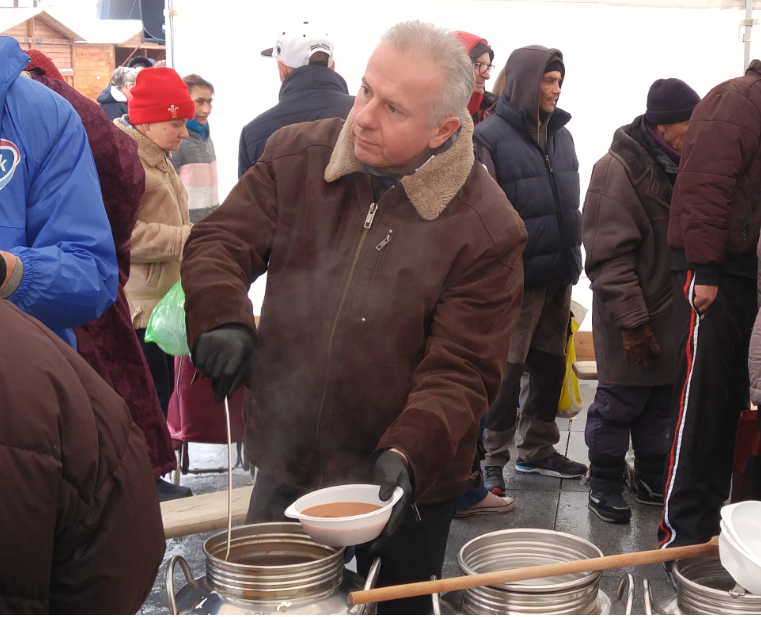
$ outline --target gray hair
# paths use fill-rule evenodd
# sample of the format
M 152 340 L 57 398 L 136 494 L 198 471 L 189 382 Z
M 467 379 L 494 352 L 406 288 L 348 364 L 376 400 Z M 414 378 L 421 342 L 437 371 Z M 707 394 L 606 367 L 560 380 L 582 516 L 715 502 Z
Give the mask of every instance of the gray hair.
M 117 88 L 121 88 L 130 83 L 135 84 L 137 76 L 137 72 L 134 68 L 119 67 L 114 70 L 109 84 Z
M 475 77 L 472 63 L 460 41 L 449 30 L 416 20 L 398 23 L 383 34 L 380 43 L 389 43 L 398 51 L 402 53 L 413 51 L 419 52 L 442 68 L 444 75 L 444 81 L 440 95 L 429 102 L 430 113 L 429 124 L 433 126 L 444 118 L 453 116 L 461 117 L 475 87 Z

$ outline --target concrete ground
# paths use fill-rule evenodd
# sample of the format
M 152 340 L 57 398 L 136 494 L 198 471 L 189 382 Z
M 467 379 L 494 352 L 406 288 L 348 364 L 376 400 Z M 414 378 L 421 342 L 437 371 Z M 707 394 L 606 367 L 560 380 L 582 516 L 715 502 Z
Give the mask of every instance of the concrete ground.
M 444 577 L 458 576 L 457 553 L 466 542 L 480 535 L 501 529 L 522 528 L 543 528 L 570 533 L 589 540 L 608 555 L 656 548 L 656 533 L 660 518 L 660 509 L 636 503 L 633 494 L 624 495 L 634 511 L 629 525 L 611 525 L 600 520 L 587 509 L 588 489 L 577 480 L 563 480 L 531 475 L 515 475 L 512 461 L 504 468 L 508 494 L 516 500 L 516 509 L 508 514 L 476 516 L 455 520 L 452 524 L 444 570 Z M 151 593 L 141 610 L 141 614 L 168 614 L 165 578 L 167 561 L 176 554 L 186 558 L 196 579 L 204 574 L 205 564 L 202 549 L 203 542 L 212 534 L 208 533 L 168 540 L 165 559 Z M 656 601 L 674 593 L 661 566 L 657 564 L 604 572 L 600 586 L 612 596 L 623 573 L 631 572 L 635 579 L 635 598 L 633 614 L 644 614 L 642 579 L 649 578 Z M 594 396 L 596 382 L 581 382 L 583 410 L 574 420 L 558 420 L 562 437 L 557 449 L 574 460 L 588 462 L 584 434 L 586 411 Z M 220 467 L 226 465 L 226 446 L 192 444 L 190 450 L 191 467 Z M 196 494 L 224 490 L 227 484 L 226 473 L 182 476 L 182 484 L 191 486 Z M 250 483 L 250 475 L 239 468 L 234 471 L 234 487 Z M 182 586 L 182 574 L 177 573 L 175 585 Z

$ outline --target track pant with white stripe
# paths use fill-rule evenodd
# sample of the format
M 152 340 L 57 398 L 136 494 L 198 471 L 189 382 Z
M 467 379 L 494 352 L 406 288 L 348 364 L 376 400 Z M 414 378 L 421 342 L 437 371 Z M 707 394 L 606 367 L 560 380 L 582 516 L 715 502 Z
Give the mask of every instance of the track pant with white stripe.
M 673 394 L 669 453 L 667 461 L 664 490 L 665 505 L 659 532 L 659 547 L 681 546 L 705 542 L 719 533 L 720 508 L 729 496 L 736 434 L 740 412 L 749 406 L 748 350 L 751 332 L 757 311 L 756 282 L 749 278 L 722 274 L 716 299 L 705 314 L 698 313 L 693 306 L 695 272 L 672 272 L 674 300 L 674 321 L 679 337 L 676 377 Z

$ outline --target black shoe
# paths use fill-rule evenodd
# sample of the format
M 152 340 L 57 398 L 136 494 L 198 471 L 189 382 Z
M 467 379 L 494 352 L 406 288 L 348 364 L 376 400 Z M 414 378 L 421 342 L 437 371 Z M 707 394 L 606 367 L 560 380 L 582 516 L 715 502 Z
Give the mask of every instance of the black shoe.
M 163 502 L 186 497 L 192 496 L 192 491 L 189 487 L 172 484 L 160 478 L 156 480 L 156 486 L 158 491 L 159 501 Z
M 499 466 L 484 466 L 484 487 L 491 493 L 498 496 L 505 496 L 505 484 L 503 474 L 503 467 Z
M 631 518 L 631 509 L 625 501 L 620 491 L 596 491 L 592 489 L 589 494 L 589 509 L 598 516 L 601 520 L 611 523 L 628 523 Z
M 663 493 L 658 489 L 654 490 L 649 484 L 640 477 L 637 477 L 636 481 L 637 489 L 636 501 L 641 504 L 663 507 L 664 503 Z
M 565 479 L 578 478 L 582 477 L 587 471 L 587 467 L 580 463 L 574 462 L 556 451 L 545 459 L 532 463 L 528 463 L 519 456 L 516 459 L 515 468 L 517 473 L 526 474 L 536 474 Z

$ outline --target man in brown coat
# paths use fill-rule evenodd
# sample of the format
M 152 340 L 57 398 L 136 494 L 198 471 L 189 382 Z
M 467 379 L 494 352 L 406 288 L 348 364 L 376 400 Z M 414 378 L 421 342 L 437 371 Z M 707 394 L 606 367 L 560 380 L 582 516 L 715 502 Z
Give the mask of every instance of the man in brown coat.
M 135 614 L 151 590 L 165 547 L 161 515 L 149 457 L 142 433 L 132 421 L 125 403 L 74 350 L 38 321 L 19 310 L 8 301 L 0 300 L 0 400 L 3 406 L 0 415 L 0 539 L 0 614 Z
M 683 80 L 659 79 L 651 86 L 647 99 L 647 112 L 616 131 L 609 152 L 595 165 L 584 205 L 582 227 L 587 272 L 593 292 L 593 329 L 599 381 L 595 399 L 588 411 L 585 437 L 589 452 L 591 474 L 589 504 L 591 511 L 607 522 L 629 522 L 632 512 L 621 494 L 630 437 L 634 448 L 638 503 L 663 506 L 662 477 L 668 447 L 669 413 L 677 343 L 673 328 L 670 268 L 671 252 L 666 239 L 670 204 L 684 137 L 693 110 L 701 98 Z
M 425 580 L 441 572 L 450 522 L 455 514 L 456 498 L 477 479 L 472 472 L 479 422 L 496 394 L 520 307 L 525 227 L 499 188 L 473 156 L 471 119 L 465 108 L 474 86 L 473 67 L 463 48 L 450 32 L 419 22 L 405 22 L 388 31 L 370 59 L 349 120 L 331 119 L 283 128 L 272 136 L 257 164 L 243 176 L 222 206 L 193 228 L 181 266 L 193 363 L 213 382 L 218 396 L 225 397 L 244 381 L 253 394 L 246 415 L 246 448 L 258 471 L 248 521 L 283 520 L 285 507 L 299 496 L 322 487 L 354 482 L 378 484 L 384 500 L 400 485 L 405 493 L 378 542 L 356 549 L 360 570 L 367 571 L 374 553 L 384 558 L 379 585 Z M 249 284 L 267 271 L 268 281 L 258 332 L 247 296 Z M 430 597 L 385 603 L 380 610 L 393 613 L 425 613 L 431 610 Z
M 729 495 L 736 432 L 740 412 L 749 407 L 748 348 L 756 311 L 756 260 L 754 255 L 761 225 L 761 212 L 758 207 L 761 193 L 761 61 L 753 60 L 744 76 L 722 83 L 709 92 L 695 109 L 686 137 L 679 176 L 675 186 L 667 240 L 673 249 L 672 278 L 674 293 L 674 315 L 678 338 L 675 390 L 672 405 L 671 446 L 664 488 L 665 504 L 659 535 L 659 547 L 678 546 L 704 542 L 719 532 L 720 509 Z

